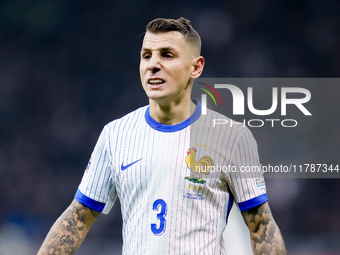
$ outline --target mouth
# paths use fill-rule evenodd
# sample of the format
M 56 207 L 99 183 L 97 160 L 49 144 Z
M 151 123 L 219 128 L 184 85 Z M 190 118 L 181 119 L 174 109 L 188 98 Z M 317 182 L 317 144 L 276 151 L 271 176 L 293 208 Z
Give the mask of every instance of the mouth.
M 149 78 L 147 81 L 148 84 L 153 87 L 158 87 L 165 83 L 165 80 L 164 80 L 160 78 Z

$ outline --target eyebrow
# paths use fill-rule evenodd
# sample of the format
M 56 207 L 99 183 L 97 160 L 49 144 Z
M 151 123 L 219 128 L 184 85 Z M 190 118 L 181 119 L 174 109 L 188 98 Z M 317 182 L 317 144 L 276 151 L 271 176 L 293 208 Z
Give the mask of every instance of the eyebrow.
M 161 47 L 163 48 L 158 48 L 154 50 L 165 51 L 177 51 L 172 47 Z M 142 47 L 141 52 L 150 52 L 153 51 L 149 48 Z

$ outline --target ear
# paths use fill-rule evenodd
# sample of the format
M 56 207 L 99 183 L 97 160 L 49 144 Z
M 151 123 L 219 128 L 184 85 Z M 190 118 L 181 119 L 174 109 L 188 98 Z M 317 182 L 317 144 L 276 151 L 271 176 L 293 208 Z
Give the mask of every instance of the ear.
M 193 59 L 192 66 L 193 66 L 193 70 L 191 74 L 191 78 L 197 79 L 196 78 L 200 77 L 201 74 L 203 70 L 205 62 L 204 58 L 201 56 L 198 57 Z

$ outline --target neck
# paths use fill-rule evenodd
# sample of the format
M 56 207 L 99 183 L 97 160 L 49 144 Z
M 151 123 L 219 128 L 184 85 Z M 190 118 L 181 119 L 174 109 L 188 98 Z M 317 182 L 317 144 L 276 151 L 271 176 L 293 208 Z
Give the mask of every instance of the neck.
M 192 115 L 196 108 L 196 106 L 190 99 L 190 98 L 185 99 L 187 100 L 183 100 L 179 102 L 177 102 L 173 101 L 167 104 L 160 104 L 151 99 L 150 100 L 150 116 L 158 122 L 167 125 L 175 125 L 183 122 L 189 118 Z

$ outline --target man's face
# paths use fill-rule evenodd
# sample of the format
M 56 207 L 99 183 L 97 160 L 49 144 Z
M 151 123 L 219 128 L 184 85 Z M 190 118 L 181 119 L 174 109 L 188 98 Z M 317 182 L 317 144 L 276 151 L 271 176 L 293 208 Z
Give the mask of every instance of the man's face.
M 146 32 L 141 50 L 140 71 L 141 82 L 146 93 L 149 98 L 160 103 L 180 100 L 186 96 L 190 96 L 190 77 L 196 78 L 193 74 L 195 67 L 195 59 L 198 55 L 193 46 L 186 42 L 183 35 L 179 32 L 175 31 L 170 32 L 162 33 L 156 33 Z

